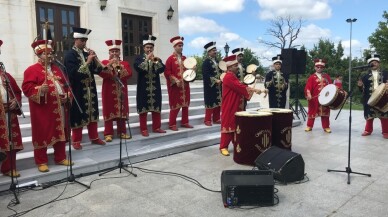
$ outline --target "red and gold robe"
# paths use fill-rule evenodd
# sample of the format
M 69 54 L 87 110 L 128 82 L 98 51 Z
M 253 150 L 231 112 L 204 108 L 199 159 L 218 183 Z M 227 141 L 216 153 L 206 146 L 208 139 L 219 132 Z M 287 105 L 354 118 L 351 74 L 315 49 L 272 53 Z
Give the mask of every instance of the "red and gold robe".
M 45 67 L 41 63 L 37 63 L 27 68 L 24 73 L 24 79 L 22 85 L 23 93 L 28 97 L 30 110 L 32 136 L 32 140 L 34 148 L 37 149 L 43 148 L 54 145 L 56 143 L 62 141 L 66 141 L 65 130 L 65 123 L 68 122 L 67 112 L 61 102 L 60 98 L 60 94 L 66 94 L 66 90 L 63 86 L 65 80 L 59 68 L 55 65 L 51 63 L 51 71 L 48 67 L 48 71 L 53 72 L 47 74 L 47 84 L 49 88 L 47 95 L 41 95 L 39 87 L 45 82 Z
M 326 106 L 323 106 L 319 104 L 318 97 L 322 89 L 329 84 L 333 83 L 332 82 L 329 75 L 325 73 L 322 73 L 322 78 L 320 79 L 316 73 L 314 73 L 308 78 L 304 91 L 306 98 L 308 93 L 310 93 L 312 98 L 312 99 L 308 101 L 308 118 L 315 118 L 318 116 L 329 116 L 330 114 L 330 108 Z
M 234 132 L 236 127 L 235 118 L 235 113 L 239 111 L 243 111 L 245 102 L 245 100 L 250 98 L 248 91 L 248 86 L 241 83 L 238 77 L 231 71 L 228 71 L 223 79 L 222 90 L 222 104 L 221 108 L 222 112 L 221 119 L 221 133 L 229 133 Z
M 116 70 L 103 71 L 98 75 L 103 78 L 102 91 L 102 105 L 103 117 L 105 121 L 111 120 L 120 117 L 120 112 L 121 112 L 121 118 L 126 118 L 129 113 L 128 99 L 128 95 L 127 80 L 132 76 L 132 72 L 129 65 L 127 61 L 120 61 L 121 66 L 122 68 L 118 74 Z M 120 110 L 120 93 L 124 94 L 123 95 L 123 111 Z M 114 76 L 119 77 L 124 87 L 121 86 L 114 78 Z M 103 60 L 101 64 L 108 65 L 109 60 Z
M 1 83 L 0 92 L 0 151 L 10 151 L 9 142 L 9 134 L 7 125 L 7 121 L 8 113 L 5 112 L 4 104 L 8 103 L 7 102 L 6 87 L 5 73 L 0 70 Z M 19 108 L 14 109 L 16 110 L 9 111 L 11 115 L 11 122 L 12 134 L 13 150 L 22 150 L 23 148 L 21 134 L 17 115 L 22 114 Z M 13 91 L 15 95 L 15 97 L 12 93 L 11 89 L 8 88 L 9 97 L 10 101 L 16 97 L 16 98 L 21 106 L 21 91 L 16 82 L 14 78 L 8 73 L 6 73 L 7 78 L 9 79 L 10 85 Z
M 178 56 L 175 52 L 167 59 L 165 66 L 165 71 L 164 73 L 166 78 L 167 84 L 167 88 L 169 97 L 169 101 L 170 109 L 175 110 L 173 109 L 178 109 L 182 107 L 189 107 L 190 101 L 190 91 L 189 82 L 183 81 L 183 73 L 186 69 L 183 64 L 183 61 L 187 58 L 182 55 L 180 62 Z M 183 84 L 182 87 L 178 87 L 175 82 L 175 78 L 184 83 Z

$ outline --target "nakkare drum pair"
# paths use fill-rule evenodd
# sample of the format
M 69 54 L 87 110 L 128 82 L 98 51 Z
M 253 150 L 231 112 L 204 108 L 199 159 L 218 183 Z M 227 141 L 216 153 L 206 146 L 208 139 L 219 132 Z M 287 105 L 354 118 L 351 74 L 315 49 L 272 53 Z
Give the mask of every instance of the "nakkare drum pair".
M 189 57 L 184 60 L 183 64 L 186 69 L 188 69 L 183 72 L 183 79 L 188 82 L 193 82 L 196 78 L 196 73 L 195 68 L 197 64 L 197 62 L 195 58 L 193 57 Z

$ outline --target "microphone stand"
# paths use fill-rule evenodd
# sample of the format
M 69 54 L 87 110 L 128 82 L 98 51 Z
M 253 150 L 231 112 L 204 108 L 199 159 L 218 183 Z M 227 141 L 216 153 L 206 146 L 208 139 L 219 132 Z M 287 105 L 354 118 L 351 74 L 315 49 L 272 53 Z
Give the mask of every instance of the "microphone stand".
M 118 102 L 120 103 L 119 110 L 119 117 L 117 123 L 118 123 L 117 130 L 119 133 L 120 142 L 119 143 L 120 148 L 119 149 L 119 162 L 117 167 L 115 167 L 111 168 L 104 172 L 99 174 L 99 176 L 101 176 L 116 169 L 119 169 L 119 172 L 120 174 L 122 169 L 135 177 L 138 175 L 130 171 L 123 167 L 128 167 L 128 164 L 124 164 L 122 161 L 122 129 L 121 122 L 123 110 L 123 96 L 124 94 L 122 93 L 125 88 L 124 84 L 121 81 L 119 77 L 119 76 L 114 75 L 113 78 L 115 82 L 121 86 L 121 91 L 118 91 L 120 95 L 119 96 L 120 101 Z M 130 138 L 132 138 L 131 129 L 130 131 L 128 117 L 126 114 L 126 121 L 128 125 L 129 135 L 130 133 Z
M 349 102 L 349 122 L 348 141 L 348 164 L 345 170 L 336 170 L 328 169 L 327 172 L 336 172 L 347 173 L 348 177 L 347 185 L 348 184 L 350 184 L 350 175 L 351 173 L 371 177 L 371 174 L 362 173 L 358 172 L 353 172 L 350 166 L 350 162 L 351 144 L 351 132 L 352 114 L 352 94 L 353 96 L 351 85 L 351 78 L 350 80 L 351 75 L 351 71 L 349 71 L 349 96 L 348 94 Z M 341 108 L 341 109 L 337 115 L 336 120 L 338 116 L 338 115 L 341 111 L 345 103 L 344 103 Z
M 66 114 L 67 112 L 67 119 L 65 115 L 65 128 L 66 132 L 65 133 L 68 140 L 68 149 L 70 165 L 70 173 L 68 177 L 67 176 L 67 181 L 73 183 L 77 183 L 87 188 L 88 190 L 91 187 L 87 185 L 76 180 L 76 178 L 73 172 L 72 149 L 71 151 L 72 143 L 70 125 L 70 105 L 69 92 L 69 90 L 73 97 L 74 95 L 73 99 L 75 102 L 78 108 L 80 113 L 82 113 L 83 112 L 72 90 L 68 77 L 67 68 L 60 62 L 56 59 L 53 61 L 60 67 L 64 70 L 64 73 L 61 69 L 60 71 L 65 81 L 64 87 L 69 89 L 66 92 L 66 97 L 67 99 L 64 105 L 65 113 Z
M 10 95 L 9 91 L 10 89 L 11 93 L 16 101 L 17 107 L 20 111 L 24 119 L 25 117 L 24 113 L 11 85 L 10 81 L 6 73 L 7 73 L 4 65 L 1 61 L 0 63 L 0 67 L 3 72 L 4 77 L 5 79 L 6 99 L 7 107 L 8 105 L 7 120 L 8 138 L 9 144 L 10 162 L 11 180 L 10 189 L 9 189 L 13 194 L 15 198 L 15 204 L 20 204 L 20 201 L 17 196 L 16 191 L 17 188 L 15 182 L 14 178 L 15 179 L 13 171 L 15 170 L 16 172 L 16 168 L 13 168 L 14 163 L 16 166 L 16 160 L 13 156 L 13 150 L 14 152 L 13 146 L 11 118 L 11 111 L 9 107 L 10 101 Z

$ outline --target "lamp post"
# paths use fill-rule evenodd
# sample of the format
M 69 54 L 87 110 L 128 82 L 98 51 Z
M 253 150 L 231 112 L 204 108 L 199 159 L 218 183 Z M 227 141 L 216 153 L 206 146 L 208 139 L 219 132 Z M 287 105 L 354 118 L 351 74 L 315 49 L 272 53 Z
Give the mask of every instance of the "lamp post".
M 230 48 L 228 44 L 226 43 L 225 47 L 224 45 L 224 49 L 226 56 L 227 58 L 228 56 L 229 48 Z

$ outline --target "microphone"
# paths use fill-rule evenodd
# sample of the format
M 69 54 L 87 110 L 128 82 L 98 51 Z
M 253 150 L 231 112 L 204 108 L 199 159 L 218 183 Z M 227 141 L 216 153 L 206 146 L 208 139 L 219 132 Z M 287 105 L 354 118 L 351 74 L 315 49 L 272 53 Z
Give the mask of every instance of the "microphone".
M 351 68 L 353 69 L 357 69 L 355 70 L 360 69 L 366 69 L 373 66 L 373 64 L 367 64 L 369 65 L 365 65 L 354 67 Z

